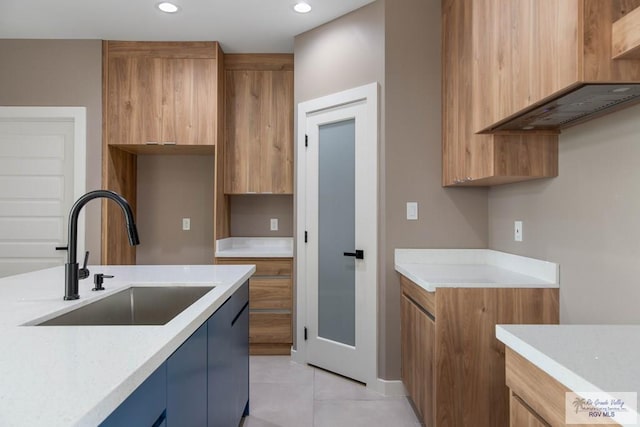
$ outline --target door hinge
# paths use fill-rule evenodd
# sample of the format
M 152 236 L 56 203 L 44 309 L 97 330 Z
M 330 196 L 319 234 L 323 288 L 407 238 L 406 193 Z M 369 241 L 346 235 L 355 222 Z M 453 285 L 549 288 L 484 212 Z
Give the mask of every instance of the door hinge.
M 308 338 L 308 334 L 307 327 L 304 327 L 304 340 L 306 341 Z
M 304 242 L 307 243 L 308 241 L 308 233 L 309 232 L 305 231 L 304 238 Z
M 308 135 L 305 134 L 305 147 L 308 147 Z

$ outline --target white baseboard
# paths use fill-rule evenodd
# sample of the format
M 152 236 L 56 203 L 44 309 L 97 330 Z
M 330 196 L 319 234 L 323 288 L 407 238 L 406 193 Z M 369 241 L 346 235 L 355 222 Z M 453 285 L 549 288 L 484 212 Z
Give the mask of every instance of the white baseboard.
M 401 380 L 385 380 L 378 377 L 376 383 L 373 388 L 377 391 L 386 396 L 396 396 L 398 397 L 407 395 L 404 385 Z

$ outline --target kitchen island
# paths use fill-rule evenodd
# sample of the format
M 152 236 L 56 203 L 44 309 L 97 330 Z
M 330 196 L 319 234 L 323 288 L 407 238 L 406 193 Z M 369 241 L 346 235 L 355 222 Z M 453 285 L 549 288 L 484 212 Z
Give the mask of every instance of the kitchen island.
M 94 426 L 100 424 L 155 372 L 197 331 L 201 329 L 217 310 L 245 283 L 255 270 L 254 266 L 90 266 L 91 274 L 100 273 L 115 276 L 105 280 L 105 291 L 93 292 L 91 279 L 80 281 L 80 300 L 63 301 L 64 287 L 64 267 L 58 267 L 0 279 L 0 339 L 3 349 L 0 355 L 0 426 Z M 63 313 L 132 286 L 215 286 L 212 290 L 164 325 L 118 326 L 32 326 Z M 209 351 L 215 351 L 215 342 L 209 342 Z

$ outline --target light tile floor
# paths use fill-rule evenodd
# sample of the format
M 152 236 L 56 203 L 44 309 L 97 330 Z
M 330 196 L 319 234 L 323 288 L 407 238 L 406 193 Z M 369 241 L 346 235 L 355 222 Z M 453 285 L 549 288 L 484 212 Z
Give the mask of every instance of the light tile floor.
M 358 383 L 313 367 L 297 364 L 287 356 L 250 356 L 250 415 L 244 419 L 243 427 L 413 427 L 421 426 L 408 400 L 403 397 L 386 397 L 370 390 Z

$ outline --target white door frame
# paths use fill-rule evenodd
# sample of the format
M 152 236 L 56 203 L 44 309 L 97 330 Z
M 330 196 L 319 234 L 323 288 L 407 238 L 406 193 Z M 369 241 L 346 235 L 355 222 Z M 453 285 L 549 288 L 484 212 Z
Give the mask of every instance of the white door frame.
M 86 192 L 86 107 L 59 107 L 15 106 L 0 106 L 0 119 L 38 119 L 69 120 L 73 121 L 74 131 L 74 181 L 73 185 L 74 191 L 73 197 L 75 201 Z M 83 254 L 85 251 L 85 223 L 84 212 L 81 212 L 78 219 L 78 253 Z
M 307 363 L 307 344 L 304 338 L 304 329 L 308 313 L 307 304 L 308 291 L 305 278 L 307 261 L 304 237 L 307 219 L 306 204 L 306 177 L 307 169 L 305 151 L 306 118 L 309 114 L 355 103 L 366 103 L 365 119 L 368 133 L 367 138 L 374 139 L 376 148 L 368 160 L 376 165 L 370 180 L 374 188 L 376 209 L 367 218 L 373 225 L 375 232 L 375 248 L 367 250 L 367 258 L 374 261 L 375 282 L 372 286 L 373 291 L 367 295 L 362 315 L 370 327 L 367 332 L 362 344 L 366 349 L 367 359 L 362 361 L 366 366 L 367 386 L 379 392 L 385 393 L 385 381 L 377 378 L 378 352 L 378 321 L 377 314 L 378 292 L 378 184 L 379 154 L 378 93 L 379 87 L 376 82 L 366 85 L 301 103 L 298 106 L 296 163 L 297 167 L 296 182 L 296 205 L 297 209 L 296 246 L 296 348 L 292 358 L 300 363 Z

